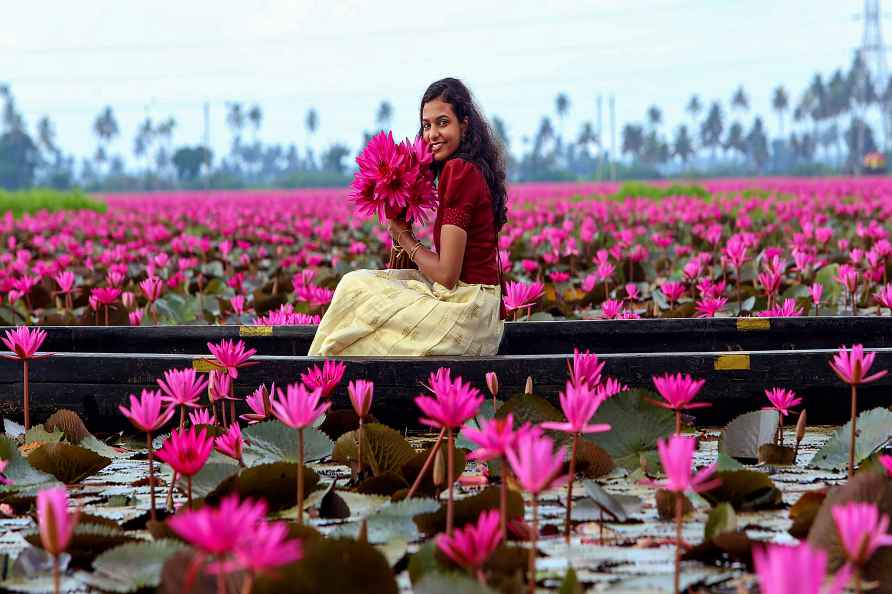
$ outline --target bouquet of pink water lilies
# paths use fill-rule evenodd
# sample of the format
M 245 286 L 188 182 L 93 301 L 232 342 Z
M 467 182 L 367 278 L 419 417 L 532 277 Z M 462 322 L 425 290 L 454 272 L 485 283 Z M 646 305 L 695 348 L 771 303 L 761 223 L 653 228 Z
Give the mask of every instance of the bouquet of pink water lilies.
M 413 141 L 407 139 L 397 145 L 391 132 L 382 132 L 373 137 L 356 161 L 359 169 L 355 175 L 350 196 L 359 213 L 366 216 L 376 214 L 380 220 L 393 218 L 405 210 L 406 221 L 425 221 L 429 212 L 436 208 L 437 198 L 431 166 L 433 159 L 429 146 L 420 137 Z

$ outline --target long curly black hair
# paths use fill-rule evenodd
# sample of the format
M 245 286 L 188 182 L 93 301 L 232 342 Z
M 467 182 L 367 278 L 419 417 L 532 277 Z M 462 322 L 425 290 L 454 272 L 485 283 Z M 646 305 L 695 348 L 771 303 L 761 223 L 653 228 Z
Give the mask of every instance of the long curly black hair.
M 507 220 L 506 166 L 500 143 L 496 141 L 493 131 L 474 101 L 468 88 L 458 79 L 449 77 L 436 81 L 429 86 L 422 97 L 419 112 L 419 121 L 423 116 L 423 108 L 426 103 L 438 99 L 450 104 L 459 122 L 467 121 L 467 127 L 461 139 L 459 146 L 449 159 L 459 157 L 476 164 L 480 169 L 490 190 L 495 223 L 497 229 L 501 229 Z M 432 167 L 437 177 L 445 163 L 435 161 Z M 423 127 L 419 128 L 419 136 L 423 136 Z

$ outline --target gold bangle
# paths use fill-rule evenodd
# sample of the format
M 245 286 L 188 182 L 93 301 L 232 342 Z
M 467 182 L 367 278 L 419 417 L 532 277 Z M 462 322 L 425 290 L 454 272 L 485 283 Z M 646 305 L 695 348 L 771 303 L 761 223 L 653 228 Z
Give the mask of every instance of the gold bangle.
M 408 254 L 410 261 L 415 262 L 415 256 L 419 249 L 421 249 L 423 246 L 422 242 L 418 241 L 410 250 Z
M 399 245 L 400 243 L 400 237 L 401 237 L 403 233 L 409 233 L 411 237 L 412 231 L 411 229 L 404 229 L 398 233 L 395 240 L 396 244 Z

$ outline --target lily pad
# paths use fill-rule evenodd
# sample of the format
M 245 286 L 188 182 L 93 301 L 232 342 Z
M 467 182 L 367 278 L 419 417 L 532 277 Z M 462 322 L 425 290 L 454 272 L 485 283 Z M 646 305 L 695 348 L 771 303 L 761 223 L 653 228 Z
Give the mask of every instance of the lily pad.
M 428 572 L 418 583 L 413 585 L 413 593 L 418 594 L 437 594 L 452 593 L 473 594 L 498 594 L 497 591 L 472 579 L 466 574 L 454 572 Z
M 154 588 L 160 584 L 162 570 L 167 559 L 186 547 L 183 543 L 172 540 L 159 540 L 151 542 L 128 543 L 102 553 L 93 562 L 93 573 L 80 573 L 80 578 L 89 585 L 103 591 L 122 593 L 127 593 L 146 588 Z
M 346 502 L 340 496 L 336 490 L 337 481 L 333 480 L 323 496 L 319 506 L 319 517 L 323 519 L 344 519 L 349 518 L 351 514 L 350 509 Z
M 53 443 L 60 442 L 64 437 L 64 433 L 60 430 L 49 432 L 42 423 L 31 427 L 25 434 L 25 443 Z
M 660 399 L 654 393 L 644 390 L 632 390 L 612 397 L 602 404 L 591 423 L 608 423 L 614 428 L 609 432 L 586 435 L 585 438 L 602 447 L 611 457 L 617 466 L 632 470 L 640 466 L 640 454 L 655 451 L 658 438 L 670 435 L 675 432 L 675 417 L 673 412 L 653 405 L 645 399 Z
M 752 511 L 764 509 L 777 509 L 783 505 L 782 494 L 767 474 L 751 470 L 743 470 L 718 472 L 714 475 L 722 482 L 718 486 L 701 494 L 711 505 L 715 506 L 726 501 L 737 511 Z
M 780 465 L 791 465 L 795 463 L 796 451 L 794 448 L 767 443 L 760 446 L 758 451 L 759 455 L 759 464 Z
M 282 461 L 287 462 L 299 462 L 298 439 L 297 431 L 288 427 L 279 421 L 275 420 L 248 426 L 242 431 L 246 444 L 244 448 L 244 459 L 246 464 L 250 466 Z M 331 454 L 333 445 L 332 441 L 323 433 L 317 429 L 309 428 L 303 430 L 305 462 L 317 461 Z
M 86 569 L 97 556 L 106 551 L 126 543 L 136 541 L 135 537 L 118 528 L 100 524 L 84 523 L 76 525 L 71 541 L 66 551 L 71 555 L 71 567 Z M 34 547 L 42 547 L 39 533 L 33 532 L 23 536 Z
M 25 430 L 24 426 L 17 423 L 7 418 L 3 418 L 3 429 L 6 436 L 15 438 L 16 437 L 22 436 L 25 434 Z
M 238 474 L 231 476 L 218 485 L 205 499 L 214 504 L 221 498 L 232 493 L 238 493 L 241 498 L 265 499 L 271 511 L 279 511 L 296 505 L 297 501 L 296 489 L 298 464 L 284 462 L 268 463 L 242 469 Z M 312 468 L 304 467 L 304 496 L 311 492 L 319 482 L 319 475 Z
M 439 504 L 434 499 L 413 498 L 393 503 L 387 504 L 366 518 L 366 531 L 368 543 L 377 544 L 382 544 L 394 539 L 404 539 L 410 541 L 417 539 L 419 535 L 418 528 L 413 520 L 417 516 L 429 513 L 439 508 Z M 337 528 L 335 534 L 341 536 L 348 536 L 356 533 L 358 525 L 354 523 Z
M 664 520 L 674 520 L 677 512 L 677 505 L 678 497 L 682 497 L 682 512 L 683 516 L 694 511 L 694 507 L 690 500 L 686 495 L 663 489 L 658 489 L 655 493 L 655 502 L 659 517 Z
M 737 516 L 732 506 L 728 503 L 721 503 L 710 510 L 704 529 L 704 540 L 709 540 L 725 532 L 735 532 L 737 529 Z
M 496 412 L 493 407 L 493 403 L 491 399 L 487 398 L 483 402 L 480 407 L 476 416 L 467 421 L 462 429 L 457 435 L 455 441 L 457 447 L 472 450 L 476 449 L 477 445 L 472 442 L 465 437 L 463 429 L 466 427 L 476 429 L 480 429 L 483 422 L 495 418 Z
M 454 502 L 454 527 L 459 528 L 470 522 L 476 522 L 481 513 L 488 510 L 500 508 L 500 489 L 496 487 L 489 487 L 480 493 Z M 437 512 L 421 514 L 415 517 L 415 523 L 424 534 L 434 534 L 444 531 L 446 526 L 446 504 L 444 503 Z M 508 494 L 507 516 L 509 520 L 523 517 L 524 505 L 521 495 L 512 489 Z
M 424 476 L 418 488 L 418 493 L 422 495 L 437 495 L 448 487 L 448 481 L 446 469 L 447 446 L 445 438 L 437 453 L 437 458 L 432 466 Z M 433 447 L 432 446 L 414 455 L 400 470 L 407 483 L 414 483 Z M 452 481 L 457 481 L 465 469 L 466 461 L 465 452 L 453 446 L 454 464 Z
M 28 461 L 34 468 L 52 475 L 62 482 L 68 484 L 76 483 L 97 473 L 110 464 L 111 460 L 92 451 L 75 445 L 64 443 L 48 443 L 43 445 L 29 455 Z
M 774 443 L 775 437 L 780 421 L 780 414 L 775 409 L 763 409 L 738 416 L 725 427 L 721 434 L 719 442 L 719 451 L 735 459 L 750 461 L 757 461 L 759 448 L 762 444 Z
M 748 571 L 752 571 L 752 547 L 756 541 L 751 540 L 744 531 L 723 532 L 711 539 L 707 540 L 685 552 L 682 556 L 682 560 L 693 560 L 723 566 L 739 563 L 745 565 Z
M 365 426 L 364 431 L 363 463 L 369 465 L 375 475 L 391 472 L 401 474 L 403 466 L 409 462 L 416 454 L 414 449 L 399 432 L 380 424 L 372 423 Z M 357 444 L 357 432 L 351 431 L 341 436 L 337 441 L 332 452 L 332 461 L 349 466 L 358 459 Z
M 83 421 L 77 413 L 71 410 L 65 409 L 59 409 L 50 416 L 44 424 L 45 428 L 48 432 L 52 432 L 61 431 L 68 442 L 75 444 L 79 444 L 89 433 Z
M 374 592 L 378 594 L 397 594 L 399 590 L 388 560 L 371 544 L 350 539 L 321 539 L 304 543 L 304 555 L 301 560 L 281 568 L 272 574 L 260 576 L 252 589 L 253 594 L 278 594 L 285 591 L 294 594 L 317 594 L 323 584 L 326 594 L 354 594 L 358 592 Z
M 0 458 L 8 462 L 4 472 L 5 476 L 12 482 L 8 485 L 0 485 L 0 492 L 26 490 L 30 488 L 40 488 L 47 487 L 56 482 L 56 478 L 33 467 L 19 452 L 14 442 L 8 437 L 0 435 Z
M 892 411 L 885 408 L 879 407 L 861 413 L 857 419 L 857 430 L 855 448 L 855 464 L 860 463 L 886 444 L 892 434 Z M 830 438 L 811 460 L 809 466 L 824 470 L 836 470 L 846 468 L 848 463 L 851 428 L 851 420 L 833 434 Z
M 615 495 L 609 493 L 600 486 L 597 482 L 591 480 L 587 480 L 582 482 L 586 492 L 593 502 L 608 515 L 618 522 L 626 522 L 630 515 L 637 513 L 641 508 L 643 502 L 638 496 L 619 494 Z
M 526 422 L 536 425 L 545 422 L 561 422 L 565 420 L 562 412 L 546 399 L 535 394 L 522 394 L 513 397 L 506 401 L 496 412 L 495 417 L 500 418 L 506 417 L 509 413 L 513 415 L 515 427 L 519 426 Z
M 211 493 L 225 480 L 239 472 L 240 468 L 235 464 L 220 462 L 207 462 L 197 474 L 192 479 L 192 491 L 193 497 L 200 498 L 206 497 Z M 186 490 L 186 480 L 181 476 L 177 482 L 181 489 Z
M 794 505 L 790 508 L 789 513 L 790 518 L 793 522 L 788 531 L 794 537 L 798 539 L 806 539 L 817 515 L 827 495 L 827 490 L 823 489 L 803 493 Z

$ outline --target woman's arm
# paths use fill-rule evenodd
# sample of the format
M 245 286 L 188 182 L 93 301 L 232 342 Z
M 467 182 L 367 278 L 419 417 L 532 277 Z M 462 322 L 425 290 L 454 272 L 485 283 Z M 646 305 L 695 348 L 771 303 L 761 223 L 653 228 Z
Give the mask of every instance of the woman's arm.
M 455 225 L 446 224 L 441 227 L 440 255 L 423 246 L 414 251 L 414 261 L 421 272 L 431 280 L 452 289 L 460 278 L 467 240 L 467 234 L 465 230 Z M 411 253 L 418 243 L 408 224 L 403 221 L 391 220 L 390 225 L 390 231 L 394 238 L 398 238 L 399 244 L 407 253 Z

